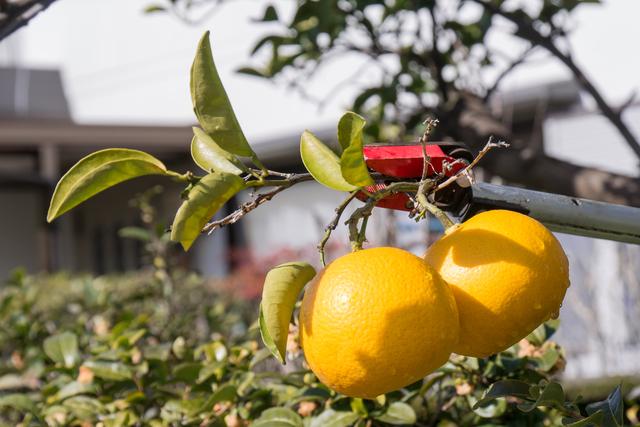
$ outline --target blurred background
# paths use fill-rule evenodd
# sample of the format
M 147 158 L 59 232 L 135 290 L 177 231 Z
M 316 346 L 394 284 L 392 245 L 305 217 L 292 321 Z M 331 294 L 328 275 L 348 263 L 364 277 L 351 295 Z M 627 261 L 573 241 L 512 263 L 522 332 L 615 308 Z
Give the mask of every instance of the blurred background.
M 637 19 L 640 3 L 630 0 L 596 2 L 519 0 L 499 2 L 496 10 L 475 1 L 442 0 L 424 9 L 402 1 L 373 2 L 365 7 L 354 1 L 327 2 L 334 10 L 299 9 L 296 1 L 204 0 L 198 2 L 138 0 L 59 0 L 52 2 L 0 1 L 0 30 L 7 36 L 0 41 L 0 276 L 7 279 L 17 266 L 32 274 L 62 271 L 100 275 L 137 270 L 149 263 L 149 242 L 161 237 L 180 204 L 182 186 L 148 176 L 108 189 L 47 225 L 45 218 L 54 184 L 78 160 L 96 150 L 115 147 L 141 149 L 161 159 L 171 170 L 198 172 L 188 152 L 195 121 L 189 91 L 189 71 L 199 39 L 209 29 L 217 68 L 244 132 L 265 165 L 279 171 L 304 171 L 298 153 L 300 136 L 306 128 L 327 144 L 335 144 L 336 125 L 343 112 L 354 109 L 368 118 L 368 141 L 416 140 L 424 129 L 420 124 L 429 114 L 441 120 L 434 138 L 462 140 L 477 154 L 492 133 L 512 144 L 512 148 L 485 156 L 477 173 L 479 180 L 640 207 L 639 157 L 640 109 L 635 93 L 640 84 Z M 621 376 L 637 384 L 640 371 L 640 249 L 635 245 L 557 234 L 570 259 L 572 284 L 561 312 L 563 323 L 556 338 L 567 353 L 566 381 L 603 379 L 614 384 Z M 242 298 L 259 298 L 262 275 L 279 260 L 303 259 L 319 265 L 315 250 L 344 195 L 310 182 L 293 187 L 236 224 L 200 238 L 188 253 L 165 242 L 167 263 L 247 289 Z M 368 238 L 371 246 L 394 245 L 421 255 L 442 232 L 432 220 L 417 223 L 398 212 L 376 209 Z M 9 36 L 6 29 L 28 5 L 52 3 Z M 330 260 L 348 251 L 347 231 L 339 226 L 326 249 Z M 232 199 L 217 217 L 225 216 L 250 197 L 246 195 Z M 151 234 L 137 239 L 133 226 Z

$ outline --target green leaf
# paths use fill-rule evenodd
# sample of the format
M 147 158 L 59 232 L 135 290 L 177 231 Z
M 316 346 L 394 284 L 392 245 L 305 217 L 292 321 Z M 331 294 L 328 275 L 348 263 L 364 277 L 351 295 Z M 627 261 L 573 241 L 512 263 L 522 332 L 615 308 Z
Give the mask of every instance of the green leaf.
M 540 369 L 545 372 L 547 372 L 552 369 L 560 357 L 558 351 L 552 347 L 549 347 L 544 354 L 538 357 L 529 357 L 528 359 L 533 363 Z
M 72 381 L 66 385 L 55 394 L 55 401 L 61 401 L 70 397 L 82 394 L 97 394 L 98 391 L 96 387 L 93 383 L 83 383 L 76 381 Z
M 192 141 L 191 148 L 191 154 L 196 164 L 204 170 L 208 172 L 225 172 L 237 175 L 244 173 L 249 173 L 248 168 L 236 157 L 231 153 L 221 148 L 208 134 L 198 127 L 192 127 L 195 135 Z
M 191 70 L 191 94 L 195 112 L 199 122 L 203 128 L 221 148 L 234 154 L 241 156 L 249 157 L 253 155 L 253 151 L 250 147 L 239 125 L 217 71 L 213 59 L 209 38 L 209 30 L 203 36 L 199 44 Z
M 606 400 L 601 402 L 592 403 L 586 406 L 586 410 L 589 415 L 594 415 L 599 411 L 603 411 L 603 419 L 601 425 L 604 427 L 619 427 L 623 425 L 623 402 L 621 398 L 621 384 L 611 392 Z
M 106 413 L 106 409 L 102 403 L 96 399 L 85 396 L 75 396 L 64 401 L 63 406 L 69 409 L 77 417 L 83 420 L 94 418 L 100 415 L 104 415 Z
M 166 174 L 166 168 L 162 162 L 150 155 L 140 151 L 125 149 L 107 149 L 92 154 L 82 159 L 67 172 L 59 181 L 53 195 L 47 217 L 47 221 L 49 222 L 82 202 L 107 188 L 135 177 L 153 174 Z
M 354 113 L 349 112 L 341 117 L 338 126 L 338 137 L 340 144 L 344 149 L 340 161 L 341 174 L 348 183 L 359 187 L 376 185 L 375 184 L 368 172 L 364 157 L 362 141 L 362 132 L 365 122 L 363 118 Z
M 584 426 L 588 424 L 592 424 L 598 426 L 602 424 L 604 417 L 604 413 L 601 409 L 597 411 L 588 417 L 581 420 L 573 421 L 577 419 L 563 419 L 562 422 L 564 426 L 569 427 L 580 427 Z
M 250 67 L 242 67 L 244 68 L 237 69 L 236 72 L 241 74 L 245 74 L 258 77 L 264 77 L 262 73 L 255 69 Z
M 43 345 L 44 353 L 55 362 L 61 364 L 66 367 L 71 368 L 75 367 L 79 360 L 78 347 L 78 340 L 76 335 L 71 332 L 67 332 L 44 339 Z
M 300 149 L 303 162 L 306 168 L 313 177 L 320 183 L 330 188 L 340 191 L 356 191 L 358 187 L 351 185 L 342 177 L 342 173 L 340 167 L 340 160 L 336 154 L 312 134 L 308 130 L 301 136 L 301 145 Z
M 267 348 L 262 348 L 253 356 L 250 362 L 249 366 L 249 370 L 253 370 L 257 364 L 271 356 L 271 351 Z
M 155 12 L 163 11 L 167 10 L 163 7 L 161 6 L 150 6 L 144 9 L 144 13 L 148 13 Z
M 332 396 L 329 392 L 322 388 L 316 387 L 311 387 L 304 390 L 304 391 L 289 402 L 291 405 L 295 405 L 301 402 L 306 401 L 323 401 L 327 400 Z
M 167 401 L 164 406 L 163 409 L 171 412 L 175 412 L 187 414 L 192 416 L 198 414 L 205 403 L 205 400 L 202 398 L 194 398 L 196 399 L 184 400 L 172 399 Z
M 131 226 L 129 227 L 125 227 L 118 230 L 118 236 L 122 238 L 131 238 L 139 240 L 146 243 L 151 242 L 152 238 L 151 233 L 147 230 L 140 227 Z
M 283 356 L 279 351 L 267 327 L 263 309 L 261 301 L 259 312 L 259 325 L 262 339 L 265 344 L 269 350 L 271 354 L 275 355 L 283 364 L 286 364 L 285 360 Z
M 315 269 L 309 264 L 302 262 L 292 262 L 280 265 L 269 271 L 265 279 L 261 305 L 261 332 L 263 323 L 268 333 L 268 339 L 263 335 L 263 340 L 272 351 L 275 356 L 284 364 L 285 360 L 286 347 L 289 330 L 289 325 L 296 301 L 302 289 L 316 274 Z M 267 342 L 269 337 L 275 345 L 276 351 Z
M 417 417 L 414 409 L 408 404 L 401 402 L 392 402 L 384 413 L 376 419 L 389 424 L 396 425 L 412 425 L 416 423 Z
M 222 341 L 216 341 L 208 343 L 204 346 L 204 350 L 207 360 L 212 361 L 222 361 L 226 359 L 228 355 L 228 352 L 226 347 Z
M 206 175 L 190 191 L 188 199 L 184 201 L 177 213 L 172 227 L 171 240 L 180 242 L 187 251 L 200 234 L 203 227 L 231 197 L 244 188 L 245 180 L 233 174 L 216 172 Z
M 350 147 L 355 142 L 359 140 L 361 141 L 363 129 L 367 121 L 360 116 L 352 112 L 347 112 L 339 120 L 337 134 L 340 145 L 343 151 Z
M 311 421 L 310 427 L 346 427 L 353 423 L 361 417 L 357 414 L 350 411 L 339 411 L 332 409 L 330 409 L 325 411 L 316 418 Z
M 354 412 L 360 415 L 365 417 L 368 416 L 368 412 L 362 398 L 352 398 L 350 402 L 350 406 L 353 411 Z
M 476 407 L 477 398 L 472 394 L 466 396 L 469 404 L 473 409 L 474 412 L 481 417 L 486 418 L 491 418 L 500 416 L 507 410 L 507 405 L 506 398 L 503 397 L 494 399 L 494 400 L 487 402 L 480 406 Z
M 105 380 L 118 381 L 132 380 L 133 376 L 132 371 L 124 364 L 117 362 L 93 361 L 84 361 L 84 365 L 93 372 L 95 376 Z
M 40 421 L 38 408 L 33 401 L 26 396 L 21 394 L 11 394 L 1 397 L 0 398 L 0 406 L 9 406 L 14 408 L 24 413 L 30 413 L 36 417 Z
M 278 16 L 275 8 L 271 5 L 269 5 L 266 9 L 262 19 L 258 20 L 254 20 L 257 22 L 263 22 L 276 21 L 278 20 Z
M 190 383 L 195 383 L 199 377 L 199 374 L 203 367 L 202 363 L 194 362 L 190 362 L 177 365 L 172 371 L 172 373 L 175 377 L 178 380 Z
M 538 346 L 540 346 L 547 340 L 556 332 L 559 327 L 561 323 L 561 319 L 552 319 L 542 324 L 526 337 L 529 341 Z
M 237 390 L 235 386 L 227 384 L 219 388 L 214 394 L 209 397 L 203 406 L 203 408 L 211 408 L 217 403 L 224 401 L 234 401 L 237 396 Z
M 199 384 L 206 382 L 210 378 L 215 375 L 217 378 L 219 373 L 223 370 L 227 363 L 227 362 L 223 361 L 218 362 L 214 362 L 204 366 L 198 373 L 198 378 L 196 382 Z
M 564 392 L 562 386 L 558 383 L 552 380 L 544 389 L 541 394 L 536 403 L 536 406 L 539 407 L 543 406 L 564 409 L 565 397 Z
M 302 427 L 302 419 L 299 414 L 288 408 L 276 407 L 264 410 L 260 416 L 252 425 L 256 427 Z
M 501 397 L 510 396 L 526 400 L 534 400 L 530 393 L 531 386 L 526 382 L 518 380 L 504 380 L 493 383 L 487 390 L 485 390 L 480 400 L 479 400 L 472 406 L 474 410 L 478 408 L 491 400 Z

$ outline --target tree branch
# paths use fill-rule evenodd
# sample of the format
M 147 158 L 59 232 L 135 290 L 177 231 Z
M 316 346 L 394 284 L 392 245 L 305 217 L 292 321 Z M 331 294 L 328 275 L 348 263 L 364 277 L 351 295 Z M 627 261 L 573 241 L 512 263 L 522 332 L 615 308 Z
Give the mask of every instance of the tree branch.
M 530 19 L 525 16 L 503 11 L 497 5 L 485 0 L 473 0 L 491 12 L 504 17 L 517 25 L 518 29 L 516 33 L 521 37 L 545 48 L 564 63 L 572 72 L 577 80 L 581 85 L 595 100 L 603 114 L 613 123 L 639 158 L 640 158 L 640 145 L 622 120 L 621 115 L 610 106 L 606 102 L 598 91 L 582 72 L 569 55 L 562 53 L 553 42 L 552 38 L 548 36 L 544 36 L 535 29 Z
M 0 15 L 0 41 L 7 37 L 23 26 L 27 25 L 32 18 L 40 12 L 50 6 L 55 0 L 37 0 L 33 1 L 23 2 L 18 6 L 9 5 L 7 11 L 1 14 Z
M 544 155 L 542 151 L 509 149 L 510 150 L 493 150 L 484 157 L 481 166 L 485 170 L 508 181 L 521 184 L 530 189 L 601 201 L 616 204 L 640 207 L 640 179 L 615 174 L 593 168 L 579 166 Z M 517 146 L 514 136 L 510 130 L 492 115 L 487 105 L 479 98 L 472 94 L 459 92 L 459 98 L 450 110 L 440 109 L 435 112 L 440 121 L 440 128 L 448 135 L 464 143 L 472 150 L 480 150 L 491 135 L 500 140 L 505 140 Z

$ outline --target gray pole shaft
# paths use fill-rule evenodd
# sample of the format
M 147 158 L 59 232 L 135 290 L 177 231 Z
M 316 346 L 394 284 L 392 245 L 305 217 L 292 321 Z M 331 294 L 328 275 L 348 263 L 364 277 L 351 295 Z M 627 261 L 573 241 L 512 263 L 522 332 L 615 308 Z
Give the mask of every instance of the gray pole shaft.
M 476 183 L 470 187 L 472 200 L 469 208 L 462 216 L 463 221 L 472 216 L 480 210 L 502 208 L 520 212 L 538 220 L 553 231 L 636 244 L 640 244 L 640 208 L 623 206 L 517 188 L 481 183 Z

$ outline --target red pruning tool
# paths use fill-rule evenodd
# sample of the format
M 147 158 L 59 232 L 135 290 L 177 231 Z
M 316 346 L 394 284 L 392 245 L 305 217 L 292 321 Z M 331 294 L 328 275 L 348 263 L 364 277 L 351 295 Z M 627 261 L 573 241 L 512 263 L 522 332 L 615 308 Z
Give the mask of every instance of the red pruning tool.
M 631 243 L 640 244 L 640 209 L 524 189 L 481 183 L 470 184 L 465 179 L 462 187 L 457 181 L 432 195 L 436 206 L 456 217 L 462 222 L 480 212 L 493 209 L 507 209 L 525 214 L 540 221 L 553 231 Z M 418 143 L 381 143 L 365 144 L 363 148 L 365 161 L 370 171 L 374 173 L 375 183 L 378 190 L 396 181 L 420 180 L 423 174 L 424 160 L 422 144 Z M 427 142 L 425 150 L 429 159 L 427 177 L 436 175 L 455 176 L 474 160 L 474 156 L 464 144 L 456 142 Z M 397 193 L 380 200 L 376 206 L 385 208 L 408 211 L 412 210 L 415 204 L 406 193 Z M 367 196 L 360 192 L 356 197 L 363 201 Z M 364 188 L 372 194 L 376 190 L 372 186 Z

